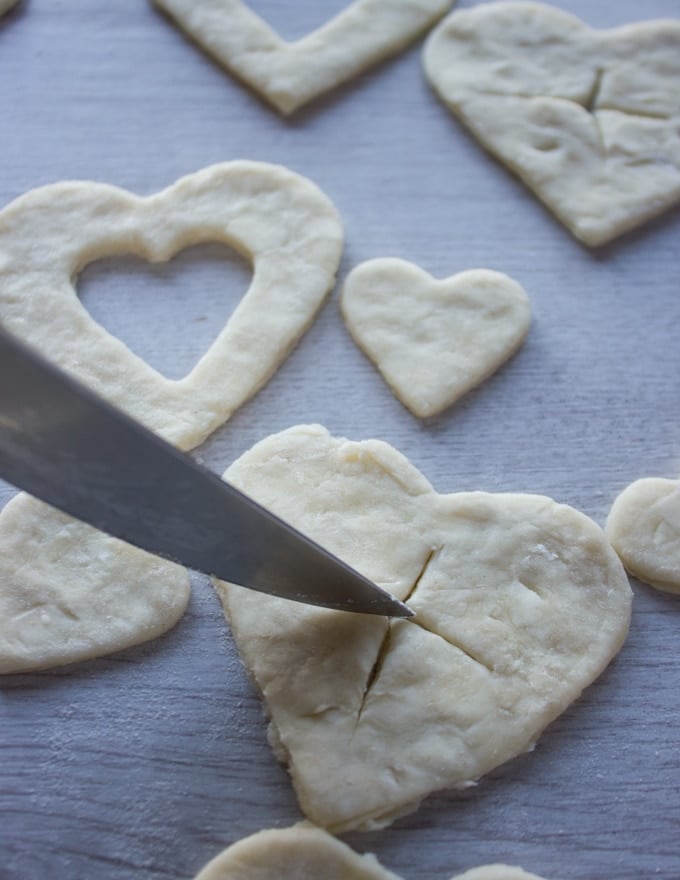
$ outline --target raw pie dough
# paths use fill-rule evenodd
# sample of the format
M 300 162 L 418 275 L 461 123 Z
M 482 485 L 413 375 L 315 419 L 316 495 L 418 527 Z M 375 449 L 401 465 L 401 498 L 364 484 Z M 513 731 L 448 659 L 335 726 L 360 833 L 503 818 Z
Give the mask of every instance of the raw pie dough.
M 400 880 L 398 876 L 383 868 L 374 856 L 357 854 L 345 844 L 318 828 L 304 823 L 283 830 L 266 830 L 250 836 L 234 844 L 217 856 L 200 871 L 194 880 Z M 451 880 L 542 880 L 537 876 L 507 865 L 487 865 L 458 875 Z
M 327 292 L 332 288 L 344 243 L 341 222 L 330 200 L 310 181 L 280 166 L 247 161 L 237 161 L 213 166 L 183 178 L 164 191 L 145 198 L 108 185 L 91 182 L 66 182 L 35 189 L 0 211 L 0 323 L 171 442 L 185 449 L 198 445 L 268 380 L 312 321 Z M 115 255 L 135 254 L 151 261 L 165 261 L 184 248 L 201 242 L 223 242 L 253 259 L 254 271 L 251 286 L 210 348 L 186 378 L 175 382 L 162 376 L 92 319 L 77 297 L 73 279 L 88 262 Z
M 356 342 L 374 362 L 399 399 L 417 416 L 423 418 L 437 414 L 490 375 L 518 349 L 527 334 L 531 318 L 529 301 L 522 287 L 504 274 L 488 270 L 470 270 L 439 281 L 415 265 L 399 259 L 376 259 L 360 264 L 350 273 L 344 285 L 341 303 L 344 318 Z
M 647 478 L 636 481 L 625 489 L 614 502 L 606 524 L 606 533 L 629 573 L 660 590 L 680 594 L 680 480 L 675 481 L 661 478 Z
M 322 27 L 294 42 L 286 42 L 241 0 L 154 0 L 202 49 L 212 56 L 225 68 L 246 83 L 283 114 L 290 114 L 304 104 L 357 75 L 367 68 L 400 51 L 442 16 L 452 6 L 452 0 L 356 0 Z
M 271 718 L 270 737 L 279 757 L 288 764 L 301 807 L 312 822 L 336 832 L 383 827 L 415 807 L 423 797 L 440 788 L 467 786 L 503 762 L 533 747 L 541 731 L 597 677 L 620 648 L 628 630 L 632 594 L 622 565 L 598 526 L 578 511 L 538 495 L 467 493 L 440 495 L 394 448 L 375 440 L 360 443 L 333 438 L 321 426 L 299 426 L 264 439 L 234 463 L 225 477 L 363 572 L 368 577 L 411 605 L 418 617 L 408 622 L 302 606 L 217 581 L 217 586 L 240 651 L 264 697 Z
M 22 493 L 10 501 L 0 516 L 0 673 L 23 672 L 88 659 L 125 648 L 156 637 L 173 626 L 184 613 L 190 594 L 189 577 L 184 568 L 153 556 L 81 523 Z
M 592 30 L 575 17 L 550 6 L 526 2 L 487 3 L 451 15 L 430 35 L 423 58 L 428 79 L 449 108 L 467 125 L 488 150 L 512 169 L 580 240 L 591 246 L 602 244 L 656 216 L 680 200 L 680 20 L 659 20 L 632 24 L 609 31 Z

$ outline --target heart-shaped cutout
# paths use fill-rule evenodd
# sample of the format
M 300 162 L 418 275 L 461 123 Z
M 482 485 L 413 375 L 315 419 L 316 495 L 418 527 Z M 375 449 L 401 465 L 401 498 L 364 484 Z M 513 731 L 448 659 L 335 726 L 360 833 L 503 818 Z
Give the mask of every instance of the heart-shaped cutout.
M 342 224 L 332 204 L 312 182 L 280 166 L 238 160 L 208 168 L 184 178 L 160 193 L 144 198 L 110 186 L 89 182 L 60 183 L 31 191 L 0 211 L 0 319 L 4 326 L 174 444 L 187 449 L 199 444 L 267 381 L 309 325 L 333 284 L 343 245 Z M 252 258 L 254 271 L 249 289 L 208 351 L 185 378 L 175 382 L 162 376 L 96 323 L 80 302 L 72 280 L 85 265 L 99 258 L 131 253 L 153 261 L 166 261 L 183 248 L 201 242 L 221 242 Z
M 200 871 L 194 880 L 300 880 L 304 878 L 321 878 L 330 880 L 401 880 L 396 875 L 384 869 L 373 855 L 359 855 L 348 846 L 322 830 L 305 822 L 287 829 L 265 830 L 238 841 L 218 855 Z M 519 868 L 498 864 L 477 867 L 451 880 L 540 880 L 542 879 Z
M 283 114 L 290 114 L 306 103 L 357 75 L 365 69 L 398 52 L 420 35 L 450 8 L 452 0 L 356 0 L 322 27 L 294 42 L 286 42 L 261 18 L 240 0 L 154 0 L 155 4 L 171 17 L 198 45 L 225 68 L 247 84 Z
M 527 334 L 531 317 L 528 298 L 521 286 L 504 274 L 487 270 L 470 270 L 439 281 L 413 264 L 397 259 L 376 259 L 360 264 L 348 276 L 343 288 L 341 307 L 346 323 L 356 342 L 373 361 L 397 396 L 415 415 L 423 418 L 437 414 L 490 375 L 518 349 Z
M 444 102 L 489 150 L 523 180 L 579 240 L 591 246 L 600 245 L 641 224 L 680 201 L 680 21 L 663 20 L 638 23 L 607 31 L 592 30 L 577 18 L 550 6 L 527 2 L 488 3 L 450 15 L 430 36 L 423 55 L 426 75 Z
M 634 482 L 619 495 L 612 506 L 606 525 L 606 533 L 628 572 L 635 577 L 663 591 L 680 594 L 680 481 L 658 478 L 646 478 Z
M 185 378 L 214 341 L 250 284 L 252 275 L 251 264 L 236 252 L 220 244 L 187 247 L 167 262 L 154 263 L 135 257 L 115 257 L 88 265 L 78 277 L 77 289 L 80 300 L 95 321 L 163 376 L 171 381 Z M 139 315 L 152 316 L 153 333 L 139 333 Z M 177 332 L 180 322 L 184 332 Z
M 22 493 L 8 503 L 0 515 L 0 673 L 15 673 L 61 665 L 105 655 L 154 638 L 174 626 L 185 610 L 190 594 L 189 577 L 184 568 L 153 556 L 81 523 Z
M 599 675 L 623 643 L 629 624 L 631 591 L 621 563 L 596 523 L 573 509 L 543 496 L 475 493 L 441 495 L 396 451 L 380 441 L 357 443 L 332 437 L 320 426 L 301 426 L 264 439 L 227 470 L 228 480 L 315 539 L 413 608 L 416 618 L 396 621 L 298 605 L 220 582 L 216 583 L 241 654 L 263 695 L 271 718 L 270 737 L 279 757 L 287 763 L 302 809 L 312 821 L 334 832 L 386 826 L 436 789 L 468 786 L 496 766 L 533 747 L 541 731 Z

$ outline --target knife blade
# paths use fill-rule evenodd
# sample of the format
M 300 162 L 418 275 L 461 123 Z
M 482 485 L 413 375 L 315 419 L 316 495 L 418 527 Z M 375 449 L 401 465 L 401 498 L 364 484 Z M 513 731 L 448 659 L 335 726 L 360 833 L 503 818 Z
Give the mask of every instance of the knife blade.
M 0 328 L 0 477 L 72 516 L 151 553 L 224 580 L 284 598 L 334 609 L 408 618 L 414 612 L 332 554 L 59 369 Z

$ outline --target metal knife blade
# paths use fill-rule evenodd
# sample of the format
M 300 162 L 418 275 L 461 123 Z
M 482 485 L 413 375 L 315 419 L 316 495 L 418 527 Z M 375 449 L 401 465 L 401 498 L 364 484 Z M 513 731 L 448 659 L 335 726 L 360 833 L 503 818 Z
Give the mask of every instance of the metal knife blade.
M 70 515 L 152 553 L 216 577 L 277 596 L 336 609 L 401 617 L 411 616 L 413 611 L 305 536 L 57 368 L 9 334 L 0 329 L 0 477 Z

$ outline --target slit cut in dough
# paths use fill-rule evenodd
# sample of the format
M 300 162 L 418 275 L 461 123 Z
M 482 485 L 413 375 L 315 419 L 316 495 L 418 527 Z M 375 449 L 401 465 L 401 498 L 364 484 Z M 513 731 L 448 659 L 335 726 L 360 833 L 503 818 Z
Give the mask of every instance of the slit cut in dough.
M 359 855 L 348 846 L 322 830 L 304 822 L 287 829 L 265 830 L 238 841 L 209 862 L 198 874 L 194 880 L 401 880 L 398 876 L 382 867 L 372 854 Z M 496 864 L 479 867 L 455 876 L 451 880 L 542 880 L 535 875 L 507 865 Z
M 22 492 L 7 504 L 0 516 L 0 674 L 26 672 L 94 658 L 126 648 L 157 637 L 175 625 L 184 612 L 190 596 L 189 576 L 183 567 L 160 559 L 75 520 Z
M 280 166 L 248 161 L 236 161 L 210 167 L 183 178 L 158 194 L 142 198 L 120 189 L 95 182 L 64 182 L 32 190 L 0 211 L 0 323 L 170 442 L 186 450 L 198 445 L 265 384 L 312 322 L 327 293 L 332 289 L 343 246 L 343 230 L 337 213 L 328 198 L 309 180 Z M 211 346 L 186 378 L 174 382 L 161 375 L 93 320 L 79 300 L 72 279 L 90 262 L 105 257 L 131 253 L 153 262 L 166 261 L 187 246 L 210 242 L 224 243 L 253 260 L 252 284 Z
M 453 0 L 355 0 L 323 26 L 295 42 L 286 42 L 261 18 L 240 0 L 153 0 L 161 9 L 205 51 L 226 69 L 248 85 L 282 114 L 288 115 L 315 98 L 335 88 L 370 67 L 404 49 L 450 9 Z
M 521 286 L 502 273 L 481 269 L 465 271 L 443 280 L 437 280 L 412 263 L 395 258 L 380 258 L 361 263 L 350 272 L 343 287 L 341 306 L 346 324 L 357 344 L 373 361 L 400 401 L 418 417 L 425 418 L 438 414 L 492 374 L 520 347 L 529 329 L 531 315 L 528 297 Z
M 647 21 L 604 31 L 591 29 L 579 19 L 554 7 L 532 2 L 494 2 L 451 14 L 430 35 L 423 55 L 427 78 L 443 101 L 493 155 L 515 172 L 577 238 L 589 246 L 601 245 L 651 219 L 680 201 L 680 20 Z
M 608 537 L 629 573 L 640 580 L 660 590 L 680 595 L 680 480 L 671 480 L 659 478 L 646 478 L 634 482 L 619 495 L 612 506 L 605 528 Z
M 475 492 L 441 495 L 395 450 L 383 442 L 334 439 L 321 426 L 298 426 L 261 441 L 234 463 L 225 475 L 232 483 L 312 537 L 399 598 L 407 598 L 417 617 L 399 621 L 305 606 L 215 581 L 238 646 L 271 716 L 270 740 L 280 759 L 287 762 L 302 810 L 311 821 L 333 832 L 385 827 L 436 789 L 468 786 L 502 762 L 533 748 L 539 735 L 602 671 L 623 644 L 629 625 L 631 591 L 623 567 L 600 528 L 580 512 L 542 496 Z

